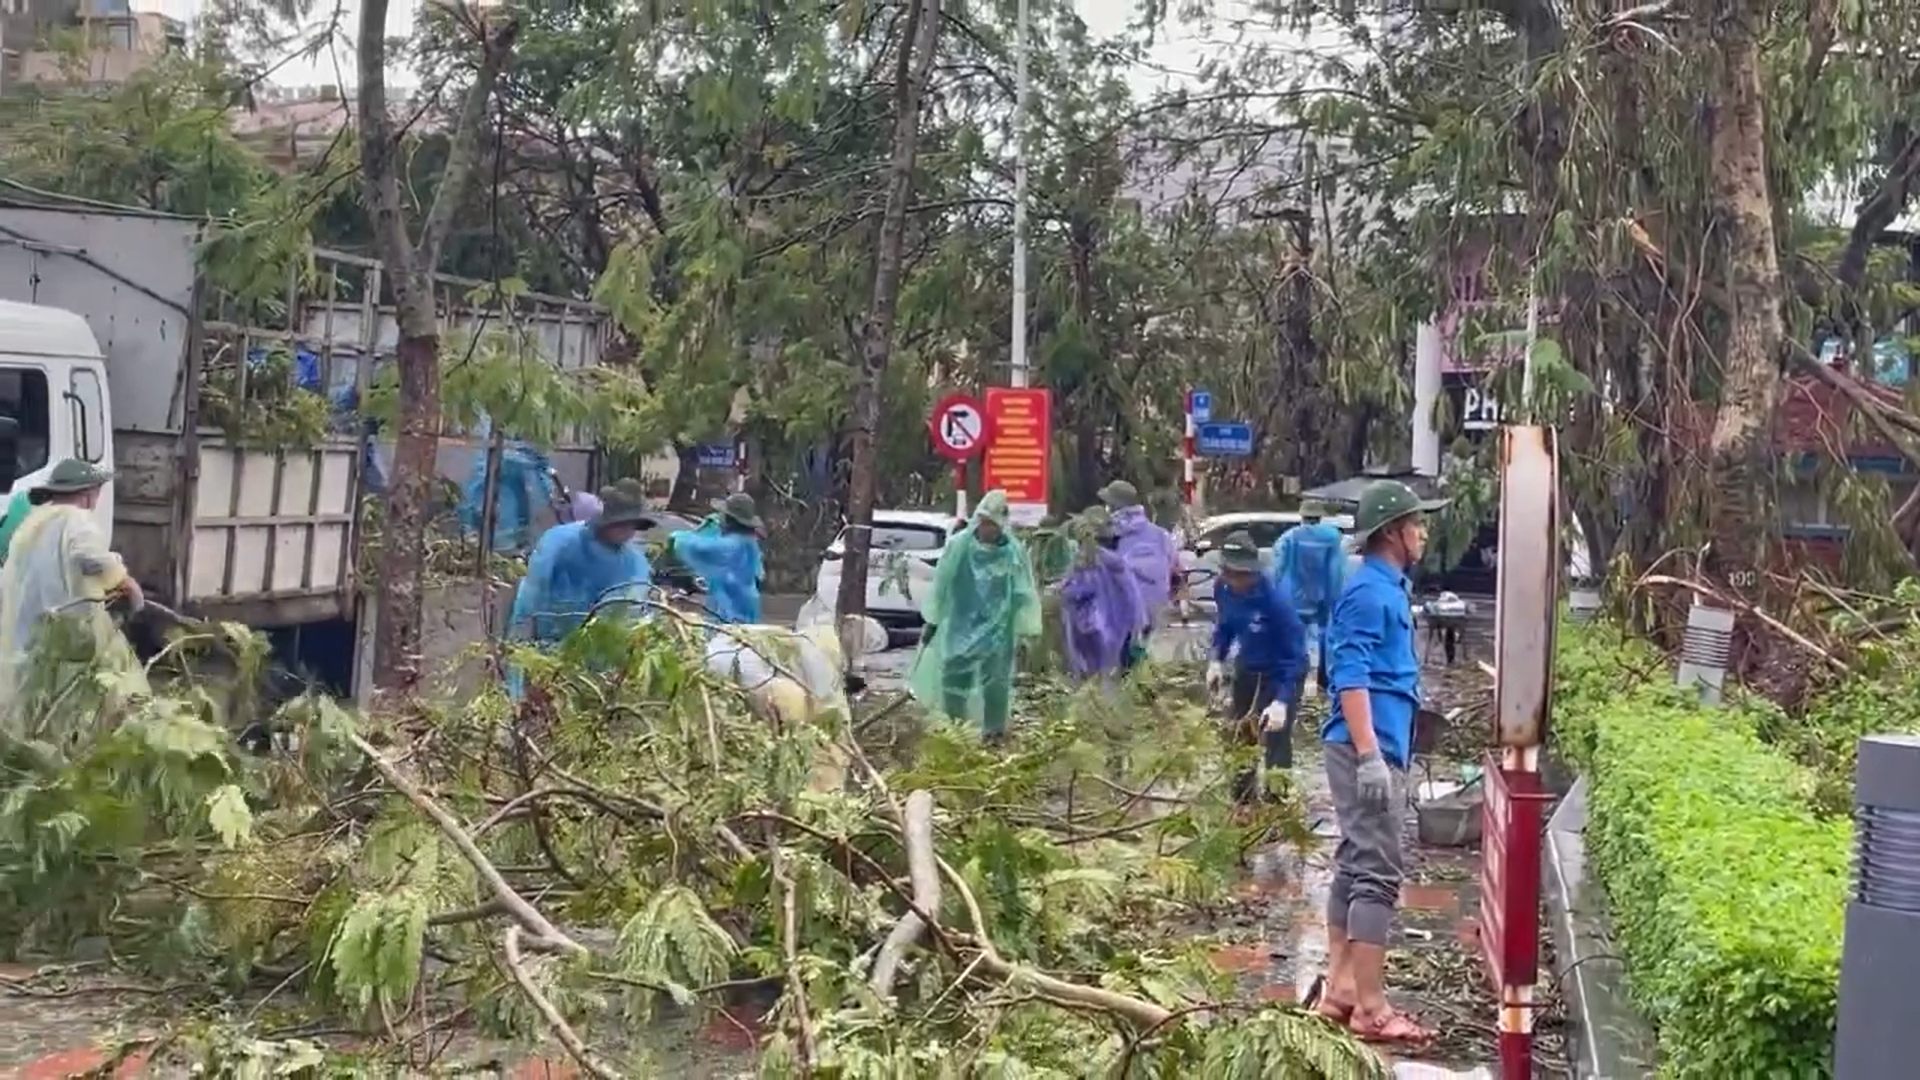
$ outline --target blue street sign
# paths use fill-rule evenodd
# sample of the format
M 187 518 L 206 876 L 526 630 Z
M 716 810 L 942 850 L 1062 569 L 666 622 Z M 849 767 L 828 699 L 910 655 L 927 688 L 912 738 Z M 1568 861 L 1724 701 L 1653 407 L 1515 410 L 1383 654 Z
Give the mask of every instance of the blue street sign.
M 1244 422 L 1210 422 L 1197 426 L 1196 449 L 1201 456 L 1216 457 L 1244 457 L 1253 455 L 1254 437 L 1252 424 Z
M 1211 395 L 1209 391 L 1201 390 L 1193 390 L 1191 394 L 1191 410 L 1195 424 L 1203 424 L 1211 420 Z
M 697 466 L 704 468 L 733 468 L 736 464 L 736 448 L 732 442 L 700 444 L 697 448 Z

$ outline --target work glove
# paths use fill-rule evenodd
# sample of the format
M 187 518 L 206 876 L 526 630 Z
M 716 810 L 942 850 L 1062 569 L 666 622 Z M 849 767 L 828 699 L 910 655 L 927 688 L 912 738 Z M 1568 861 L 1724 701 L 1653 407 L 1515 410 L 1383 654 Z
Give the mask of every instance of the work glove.
M 1221 661 L 1215 660 L 1210 662 L 1206 670 L 1205 683 L 1209 696 L 1216 696 L 1220 694 L 1225 685 L 1226 679 L 1224 666 Z
M 1388 766 L 1379 753 L 1376 751 L 1360 758 L 1357 771 L 1357 793 L 1362 807 L 1375 810 L 1383 810 L 1388 808 L 1391 798 L 1391 776 Z
M 1261 713 L 1262 729 L 1267 732 L 1281 732 L 1286 730 L 1288 719 L 1288 706 L 1282 702 L 1276 701 L 1269 704 Z

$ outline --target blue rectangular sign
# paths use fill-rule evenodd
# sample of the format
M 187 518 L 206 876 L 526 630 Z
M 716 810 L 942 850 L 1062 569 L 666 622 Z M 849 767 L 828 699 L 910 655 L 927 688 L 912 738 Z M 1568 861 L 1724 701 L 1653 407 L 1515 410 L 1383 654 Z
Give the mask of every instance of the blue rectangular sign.
M 697 448 L 697 465 L 703 468 L 733 468 L 737 462 L 735 445 L 730 442 L 701 444 Z
M 1190 396 L 1190 410 L 1196 424 L 1204 424 L 1211 420 L 1211 395 L 1209 391 L 1201 390 L 1193 390 Z
M 1200 455 L 1211 457 L 1244 457 L 1253 455 L 1254 436 L 1251 424 L 1243 422 L 1211 422 L 1198 425 L 1196 436 L 1196 449 Z

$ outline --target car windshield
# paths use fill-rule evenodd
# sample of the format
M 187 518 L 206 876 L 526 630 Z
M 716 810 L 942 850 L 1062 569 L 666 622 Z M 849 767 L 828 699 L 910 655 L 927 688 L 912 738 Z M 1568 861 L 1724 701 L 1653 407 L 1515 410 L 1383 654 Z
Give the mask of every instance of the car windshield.
M 942 527 L 882 521 L 873 525 L 871 550 L 891 552 L 937 552 L 943 548 L 947 538 L 946 530 Z M 844 529 L 834 542 L 833 548 L 844 549 L 847 534 Z

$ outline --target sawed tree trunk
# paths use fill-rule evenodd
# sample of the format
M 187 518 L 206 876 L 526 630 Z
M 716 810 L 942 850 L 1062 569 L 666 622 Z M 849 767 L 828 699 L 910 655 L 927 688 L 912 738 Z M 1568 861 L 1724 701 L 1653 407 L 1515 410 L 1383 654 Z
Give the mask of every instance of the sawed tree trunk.
M 850 426 L 852 460 L 847 509 L 847 529 L 837 609 L 840 616 L 864 614 L 877 472 L 875 436 L 879 423 L 881 386 L 890 358 L 902 273 L 904 246 L 915 164 L 921 99 L 931 73 L 941 25 L 941 0 L 918 0 L 908 13 L 894 72 L 894 120 L 886 202 L 879 233 L 870 309 L 859 334 L 861 354 Z
M 417 244 L 409 237 L 400 188 L 400 145 L 387 109 L 385 31 L 389 0 L 363 0 L 359 20 L 358 119 L 365 196 L 379 253 L 393 293 L 398 325 L 399 418 L 391 490 L 385 519 L 379 584 L 373 681 L 377 691 L 411 693 L 419 679 L 422 591 L 427 531 L 441 421 L 438 319 L 432 282 L 440 250 L 478 158 L 480 133 L 489 99 L 519 29 L 513 18 L 490 18 L 469 8 L 463 15 L 483 42 L 481 60 L 453 131 L 448 159 Z

